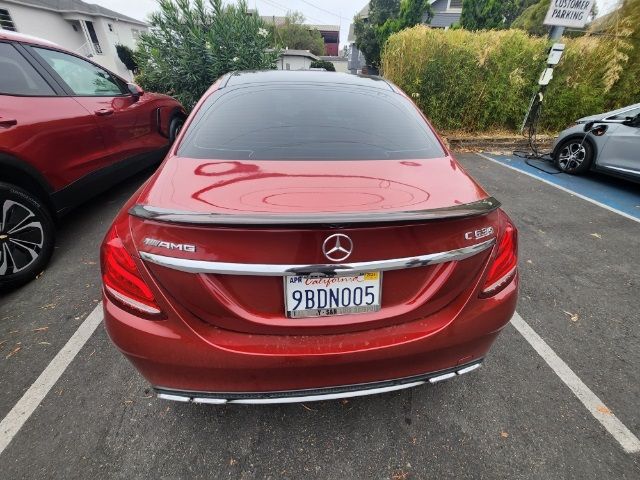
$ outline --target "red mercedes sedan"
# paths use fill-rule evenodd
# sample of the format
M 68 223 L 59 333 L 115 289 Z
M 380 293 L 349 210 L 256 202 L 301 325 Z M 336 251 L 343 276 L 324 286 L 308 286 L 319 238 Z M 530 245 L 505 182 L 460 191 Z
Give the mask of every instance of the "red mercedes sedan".
M 161 161 L 184 122 L 186 116 L 180 102 L 168 96 L 146 92 L 87 59 L 44 40 L 0 29 L 0 290 L 16 287 L 36 277 L 45 267 L 54 249 L 55 225 L 58 219 L 75 206 L 145 168 Z
M 159 397 L 176 401 L 215 404 L 236 403 L 255 404 L 297 402 L 360 396 L 433 383 L 473 371 L 480 366 L 492 343 L 514 313 L 518 289 L 516 228 L 494 199 L 461 168 L 421 113 L 402 91 L 384 79 L 326 72 L 237 72 L 220 78 L 201 99 L 158 172 L 126 204 L 106 236 L 101 253 L 106 328 L 112 340 L 154 387 Z

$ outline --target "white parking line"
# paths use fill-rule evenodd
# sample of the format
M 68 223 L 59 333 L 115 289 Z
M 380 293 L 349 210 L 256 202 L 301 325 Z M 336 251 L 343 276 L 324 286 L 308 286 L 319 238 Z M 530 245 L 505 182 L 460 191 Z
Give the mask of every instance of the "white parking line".
M 627 453 L 640 453 L 640 441 L 582 381 L 570 368 L 528 324 L 520 316 L 516 311 L 510 322 L 576 396 L 587 409 L 620 444 Z
M 550 181 L 533 174 L 503 163 L 495 159 L 481 153 L 475 153 L 480 157 L 493 162 L 501 166 L 531 177 L 539 181 L 549 185 L 591 203 L 631 220 L 640 223 L 640 219 L 629 214 L 609 206 L 584 195 L 578 193 L 562 186 L 556 184 Z
M 87 317 L 69 340 L 11 410 L 0 423 L 0 454 L 1 454 L 58 380 L 71 362 L 89 339 L 103 319 L 102 301 L 96 307 Z
M 101 301 L 87 317 L 69 340 L 11 410 L 0 423 L 0 454 L 2 453 L 62 375 L 66 369 L 89 339 L 103 319 Z M 627 453 L 640 453 L 640 441 L 580 379 L 569 367 L 523 319 L 516 311 L 510 322 L 578 398 L 589 411 L 621 445 Z

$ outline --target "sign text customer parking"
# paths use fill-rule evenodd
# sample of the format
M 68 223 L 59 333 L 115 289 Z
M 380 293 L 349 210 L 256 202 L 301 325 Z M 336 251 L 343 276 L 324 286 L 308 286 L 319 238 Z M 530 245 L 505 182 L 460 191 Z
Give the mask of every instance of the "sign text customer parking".
M 569 27 L 578 28 L 583 28 L 588 21 L 593 5 L 594 0 L 552 0 L 548 11 L 544 21 L 544 25 Z

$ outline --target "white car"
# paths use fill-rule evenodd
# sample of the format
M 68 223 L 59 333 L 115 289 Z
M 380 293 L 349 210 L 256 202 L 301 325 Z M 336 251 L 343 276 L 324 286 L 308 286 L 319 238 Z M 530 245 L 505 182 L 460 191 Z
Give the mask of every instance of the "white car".
M 554 144 L 553 157 L 556 166 L 562 171 L 572 174 L 580 174 L 592 170 L 640 181 L 640 103 L 613 111 L 581 118 L 573 125 L 560 133 Z

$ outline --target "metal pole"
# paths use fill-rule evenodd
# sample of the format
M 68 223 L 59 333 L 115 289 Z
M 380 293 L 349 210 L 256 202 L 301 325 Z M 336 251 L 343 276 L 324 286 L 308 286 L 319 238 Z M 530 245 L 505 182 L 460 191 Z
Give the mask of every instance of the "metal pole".
M 559 40 L 564 32 L 565 28 L 564 26 L 552 26 L 552 27 L 549 33 L 549 39 L 554 40 Z

